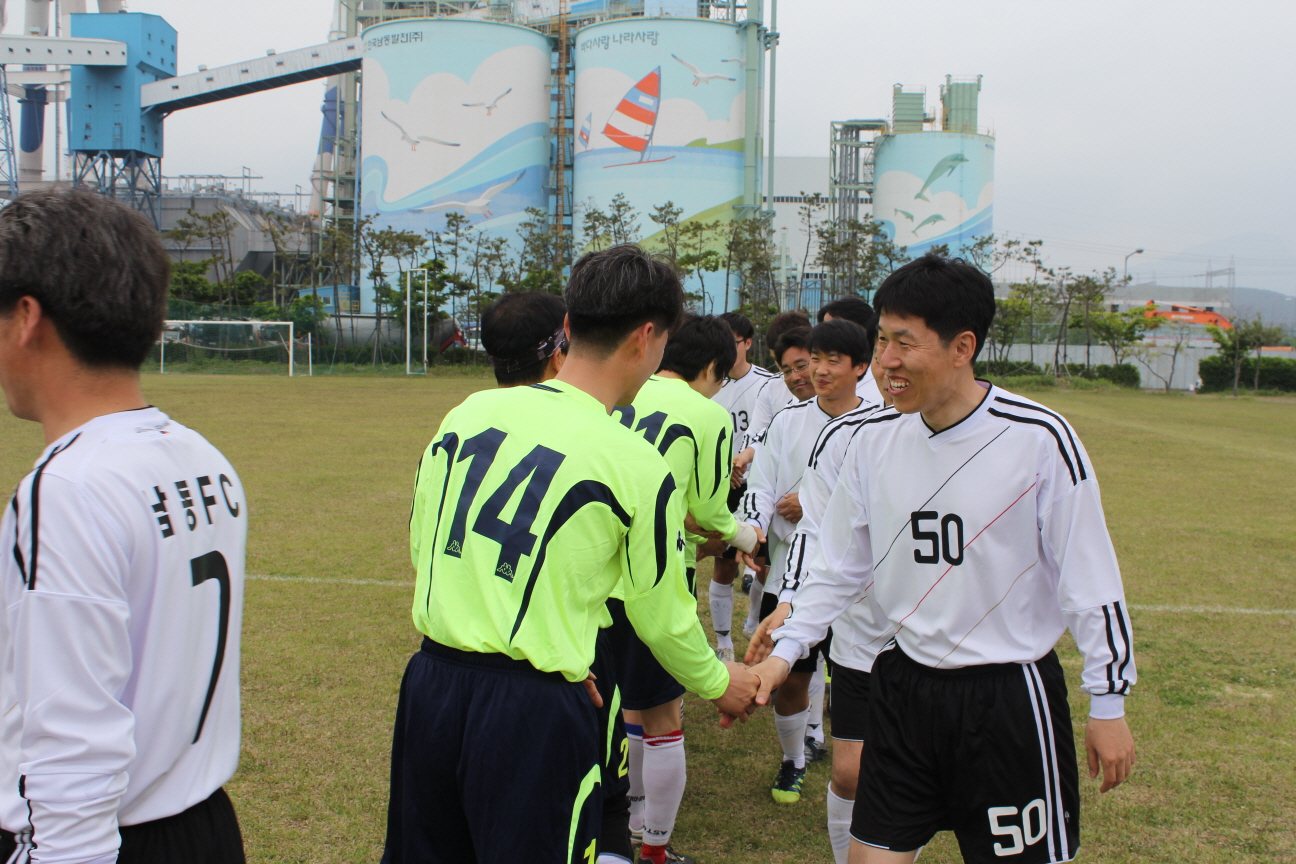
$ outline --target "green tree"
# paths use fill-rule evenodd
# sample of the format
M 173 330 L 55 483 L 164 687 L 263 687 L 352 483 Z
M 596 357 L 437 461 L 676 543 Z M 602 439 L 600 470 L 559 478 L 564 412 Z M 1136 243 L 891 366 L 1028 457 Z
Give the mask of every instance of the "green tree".
M 685 224 L 680 231 L 679 256 L 676 260 L 676 266 L 686 278 L 697 275 L 700 291 L 685 295 L 687 299 L 703 313 L 710 311 L 705 308 L 709 300 L 705 284 L 706 274 L 718 272 L 725 264 L 725 257 L 714 247 L 722 231 L 721 223 L 692 221 Z
M 1112 350 L 1115 364 L 1120 366 L 1143 340 L 1148 331 L 1157 329 L 1165 319 L 1148 315 L 1147 308 L 1136 308 L 1122 312 L 1091 312 L 1089 324 L 1093 337 Z
M 1008 298 L 996 298 L 996 313 L 987 340 L 990 356 L 988 364 L 994 374 L 1007 374 L 1008 356 L 1010 350 L 1027 330 L 1027 324 L 1031 315 L 1030 301 L 1021 297 L 1010 295 Z
M 315 295 L 296 297 L 289 305 L 287 318 L 294 324 L 294 335 L 298 338 L 308 334 L 320 339 L 326 335 L 325 324 L 328 318 L 322 298 Z

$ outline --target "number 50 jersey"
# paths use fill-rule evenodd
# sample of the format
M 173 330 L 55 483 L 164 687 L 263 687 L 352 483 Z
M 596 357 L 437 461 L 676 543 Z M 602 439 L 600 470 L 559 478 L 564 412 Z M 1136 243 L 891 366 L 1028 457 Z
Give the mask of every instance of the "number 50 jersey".
M 0 586 L 6 610 L 1 619 L 3 741 L 0 747 L 0 825 L 37 847 L 43 860 L 88 860 L 117 852 L 118 824 L 132 825 L 174 815 L 207 798 L 230 777 L 237 766 L 240 736 L 239 649 L 244 580 L 247 504 L 238 476 L 223 455 L 204 438 L 152 407 L 97 417 L 48 446 L 18 488 L 0 524 Z

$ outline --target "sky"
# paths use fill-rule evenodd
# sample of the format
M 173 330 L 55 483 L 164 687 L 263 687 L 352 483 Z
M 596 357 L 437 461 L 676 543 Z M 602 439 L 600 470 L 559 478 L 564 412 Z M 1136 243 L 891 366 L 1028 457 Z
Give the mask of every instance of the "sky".
M 1143 248 L 1128 264 L 1132 278 L 1169 285 L 1202 285 L 1206 269 L 1236 266 L 1236 284 L 1296 294 L 1296 112 L 1290 111 L 1296 71 L 1296 4 L 1288 0 L 1142 0 L 1091 0 L 1065 4 L 1048 0 L 889 0 L 784 0 L 778 14 L 777 155 L 825 156 L 830 120 L 889 116 L 892 85 L 927 86 L 929 109 L 936 109 L 943 76 L 984 75 L 979 121 L 996 135 L 995 231 L 1001 235 L 1043 240 L 1049 263 L 1084 270 L 1122 266 L 1125 254 Z M 306 186 L 318 141 L 323 83 L 316 81 L 179 112 L 167 120 L 164 174 L 240 174 L 245 166 L 260 176 L 256 190 L 289 193 Z M 180 74 L 325 41 L 333 0 L 127 0 L 129 10 L 163 15 L 179 32 Z M 22 5 L 14 0 L 7 32 L 20 31 Z

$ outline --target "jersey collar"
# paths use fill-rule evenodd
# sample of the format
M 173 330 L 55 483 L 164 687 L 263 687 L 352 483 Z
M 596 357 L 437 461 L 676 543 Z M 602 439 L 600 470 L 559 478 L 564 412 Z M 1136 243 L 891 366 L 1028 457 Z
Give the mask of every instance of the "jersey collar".
M 71 430 L 45 448 L 35 463 L 39 464 L 55 450 L 64 448 L 75 438 L 85 433 L 116 428 L 148 428 L 160 430 L 169 423 L 169 418 L 158 408 L 152 405 L 98 416 Z
M 606 416 L 609 412 L 601 402 L 590 394 L 571 384 L 555 379 L 551 379 L 534 386 L 540 389 L 558 392 L 582 405 L 593 409 Z
M 975 409 L 963 418 L 950 426 L 938 431 L 932 431 L 921 414 L 917 415 L 925 430 L 929 433 L 927 437 L 934 444 L 958 438 L 963 434 L 975 428 L 986 415 L 997 389 L 992 383 L 983 379 L 977 379 L 978 383 L 982 385 L 985 389 L 982 399 Z

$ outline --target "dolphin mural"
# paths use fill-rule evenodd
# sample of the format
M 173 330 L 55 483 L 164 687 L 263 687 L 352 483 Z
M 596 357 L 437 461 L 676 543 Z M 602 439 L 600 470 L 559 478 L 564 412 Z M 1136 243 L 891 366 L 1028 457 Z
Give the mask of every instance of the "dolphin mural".
M 969 161 L 962 153 L 953 153 L 939 160 L 930 173 L 919 192 L 914 196 L 915 200 L 930 201 L 924 194 L 929 187 L 941 177 L 950 174 L 962 164 Z
M 946 221 L 945 217 L 939 214 L 933 214 L 922 221 L 913 229 L 915 236 L 922 227 L 934 224 L 941 221 Z
M 910 222 L 914 221 L 914 217 L 910 212 L 896 208 L 893 208 L 896 215 L 902 216 L 909 220 Z

